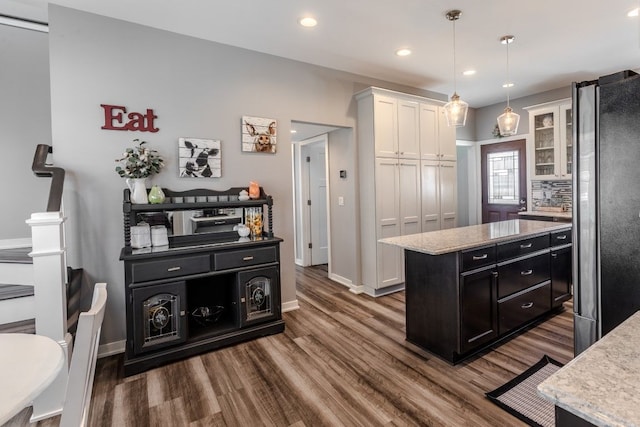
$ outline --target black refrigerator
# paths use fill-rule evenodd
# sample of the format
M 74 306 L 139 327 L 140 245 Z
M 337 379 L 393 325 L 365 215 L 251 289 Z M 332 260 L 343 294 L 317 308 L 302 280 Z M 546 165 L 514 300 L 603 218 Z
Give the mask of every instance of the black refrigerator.
M 640 76 L 631 71 L 625 71 L 587 82 L 573 83 L 573 158 L 575 163 L 573 177 L 573 239 L 574 327 L 574 350 L 577 355 L 640 309 Z

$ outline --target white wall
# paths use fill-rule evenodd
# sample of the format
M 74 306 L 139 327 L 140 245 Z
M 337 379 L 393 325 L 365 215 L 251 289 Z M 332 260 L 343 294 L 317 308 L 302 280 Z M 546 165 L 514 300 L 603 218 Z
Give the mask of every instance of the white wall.
M 31 170 L 35 149 L 38 144 L 51 144 L 51 129 L 49 83 L 48 34 L 8 26 L 0 25 L 0 125 L 0 145 L 3 159 L 0 174 L 3 202 L 2 214 L 0 224 L 0 239 L 26 238 L 31 236 L 31 229 L 25 222 L 33 212 L 46 211 L 50 179 L 35 177 Z
M 442 95 L 399 86 L 362 77 L 150 28 L 52 5 L 50 9 L 50 46 L 53 141 L 57 164 L 68 171 L 65 203 L 72 204 L 69 223 L 70 258 L 79 262 L 91 279 L 108 282 L 110 295 L 103 331 L 103 344 L 125 339 L 125 316 L 123 266 L 118 257 L 123 244 L 121 199 L 124 182 L 114 171 L 114 160 L 136 138 L 145 139 L 167 158 L 167 167 L 151 182 L 176 191 L 202 187 L 222 190 L 257 180 L 274 198 L 274 230 L 284 241 L 281 247 L 283 303 L 295 302 L 291 147 L 289 130 L 291 120 L 329 124 L 350 128 L 355 127 L 356 107 L 352 94 L 372 85 L 442 99 Z M 209 180 L 178 179 L 176 160 L 177 138 L 185 136 L 220 139 L 222 143 L 222 178 Z M 278 152 L 274 155 L 242 153 L 240 149 L 240 122 L 242 114 L 278 119 Z M 153 134 L 102 130 L 103 118 L 100 103 L 123 105 L 136 112 L 154 108 L 160 132 Z M 356 148 L 355 135 L 349 134 L 340 144 L 346 157 L 342 160 L 351 177 L 343 185 L 346 199 L 355 206 Z M 344 259 L 358 259 L 356 226 L 333 238 L 335 247 L 344 248 Z M 357 280 L 358 267 L 344 268 L 349 280 Z M 343 211 L 350 221 L 355 221 L 355 212 Z

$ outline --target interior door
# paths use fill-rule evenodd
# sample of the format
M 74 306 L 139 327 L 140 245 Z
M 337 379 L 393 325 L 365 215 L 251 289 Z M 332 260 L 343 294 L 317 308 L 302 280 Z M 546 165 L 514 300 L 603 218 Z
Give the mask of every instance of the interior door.
M 483 145 L 481 147 L 482 211 L 482 223 L 501 221 L 511 219 L 518 219 L 518 212 L 526 210 L 527 203 L 526 174 L 526 139 Z
M 326 147 L 324 143 L 315 143 L 310 146 L 310 150 L 309 154 L 311 159 L 309 166 L 309 191 L 311 203 L 310 207 L 311 247 L 311 265 L 328 264 L 328 240 L 327 217 L 327 188 L 326 165 Z

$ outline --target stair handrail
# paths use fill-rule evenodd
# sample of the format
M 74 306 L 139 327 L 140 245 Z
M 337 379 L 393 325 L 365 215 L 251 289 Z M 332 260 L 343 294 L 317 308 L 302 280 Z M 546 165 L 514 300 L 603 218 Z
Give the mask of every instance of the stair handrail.
M 46 164 L 46 161 L 48 154 L 53 152 L 53 148 L 49 145 L 45 144 L 38 144 L 34 156 L 32 166 L 32 170 L 37 177 L 52 177 L 49 193 L 49 196 L 47 206 L 47 212 L 53 212 L 60 211 L 61 207 L 65 172 L 63 168 L 53 166 Z

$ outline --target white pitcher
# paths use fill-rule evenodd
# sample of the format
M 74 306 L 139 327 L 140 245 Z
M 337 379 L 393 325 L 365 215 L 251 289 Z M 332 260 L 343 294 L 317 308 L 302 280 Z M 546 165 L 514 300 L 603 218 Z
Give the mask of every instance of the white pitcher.
M 135 204 L 148 204 L 148 199 L 146 185 L 146 178 L 127 178 L 126 183 L 131 192 L 131 202 Z

